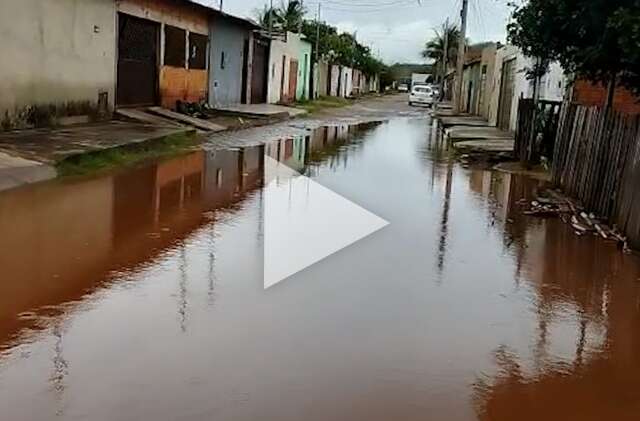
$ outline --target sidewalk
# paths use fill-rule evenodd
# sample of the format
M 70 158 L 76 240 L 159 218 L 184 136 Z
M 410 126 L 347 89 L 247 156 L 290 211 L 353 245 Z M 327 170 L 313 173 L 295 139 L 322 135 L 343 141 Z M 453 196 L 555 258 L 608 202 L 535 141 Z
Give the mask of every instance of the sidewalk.
M 487 121 L 478 116 L 466 115 L 439 117 L 441 128 L 454 148 L 466 152 L 493 154 L 499 153 L 504 154 L 513 153 L 515 143 L 513 134 L 489 125 Z
M 11 188 L 24 184 L 55 178 L 57 174 L 55 166 L 67 158 L 88 153 L 159 140 L 174 135 L 194 133 L 192 129 L 117 121 L 87 124 L 51 129 L 35 129 L 4 132 L 0 132 L 0 190 Z

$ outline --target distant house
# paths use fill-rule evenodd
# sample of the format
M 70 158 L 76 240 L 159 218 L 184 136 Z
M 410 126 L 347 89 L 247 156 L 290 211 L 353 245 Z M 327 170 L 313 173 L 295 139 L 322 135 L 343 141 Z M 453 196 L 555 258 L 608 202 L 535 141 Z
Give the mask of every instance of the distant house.
M 209 35 L 210 39 L 209 104 L 213 106 L 223 106 L 242 103 L 267 102 L 263 96 L 264 92 L 256 92 L 256 97 L 252 98 L 251 92 L 253 71 L 266 73 L 266 60 L 254 63 L 253 58 L 253 51 L 258 48 L 253 45 L 259 40 L 254 37 L 254 31 L 260 28 L 254 22 L 216 11 L 211 16 Z
M 489 104 L 488 115 L 489 123 L 507 131 L 515 131 L 517 122 L 518 98 L 528 98 L 533 98 L 534 85 L 533 81 L 528 79 L 526 73 L 533 65 L 533 59 L 526 57 L 516 46 L 506 45 L 496 49 L 491 99 Z M 547 74 L 540 80 L 538 98 L 542 100 L 549 100 L 558 101 L 562 100 L 567 84 L 567 80 L 563 70 L 557 63 L 552 63 Z
M 479 115 L 488 118 L 489 101 L 493 86 L 493 78 L 489 75 L 493 75 L 494 69 L 497 44 L 493 43 L 484 43 L 474 46 L 470 46 L 465 56 L 462 92 L 462 111 L 470 114 Z
M 303 35 L 288 32 L 280 38 L 275 38 L 271 40 L 269 59 L 268 98 L 268 103 L 290 103 L 301 100 L 309 99 L 310 91 L 311 59 L 311 45 Z

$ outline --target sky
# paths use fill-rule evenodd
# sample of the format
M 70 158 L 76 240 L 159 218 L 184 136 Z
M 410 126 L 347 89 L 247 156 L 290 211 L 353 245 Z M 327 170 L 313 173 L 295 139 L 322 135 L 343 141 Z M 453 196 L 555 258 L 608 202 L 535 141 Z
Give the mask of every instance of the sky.
M 448 17 L 451 23 L 459 23 L 461 0 L 304 0 L 307 10 L 307 18 L 314 19 L 320 2 L 322 7 L 321 20 L 337 27 L 340 31 L 355 32 L 359 42 L 370 47 L 372 52 L 388 64 L 399 62 L 423 62 L 420 53 L 426 41 L 434 35 L 433 30 L 441 26 Z M 506 37 L 506 26 L 509 15 L 508 0 L 469 0 L 468 37 L 472 42 L 493 41 L 504 42 Z M 223 11 L 243 17 L 255 17 L 256 10 L 261 8 L 270 0 L 223 0 Z M 196 0 L 209 5 L 218 6 L 220 0 Z M 273 0 L 275 6 L 283 0 Z

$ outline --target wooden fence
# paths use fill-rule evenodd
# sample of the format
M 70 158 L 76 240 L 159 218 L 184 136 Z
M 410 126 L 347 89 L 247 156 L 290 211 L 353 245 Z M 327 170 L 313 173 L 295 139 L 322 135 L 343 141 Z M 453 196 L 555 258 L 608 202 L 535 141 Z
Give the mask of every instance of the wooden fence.
M 514 152 L 516 157 L 524 164 L 529 165 L 539 164 L 543 156 L 550 162 L 553 157 L 555 138 L 557 131 L 562 103 L 557 101 L 549 101 L 539 100 L 536 105 L 533 99 L 525 98 L 520 98 L 518 106 L 518 113 L 517 128 L 515 138 Z
M 604 118 L 602 109 L 595 107 L 587 107 L 574 104 L 565 104 L 560 111 L 552 163 L 552 176 L 554 184 L 560 187 L 569 195 L 579 200 L 587 210 L 615 225 L 628 237 L 629 244 L 634 248 L 640 249 L 640 117 L 611 112 Z

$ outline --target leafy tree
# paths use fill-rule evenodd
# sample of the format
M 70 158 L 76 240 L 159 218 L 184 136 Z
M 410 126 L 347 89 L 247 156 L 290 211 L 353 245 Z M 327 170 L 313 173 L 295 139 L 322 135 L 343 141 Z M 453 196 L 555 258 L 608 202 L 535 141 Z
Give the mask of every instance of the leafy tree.
M 445 56 L 449 68 L 455 68 L 457 61 L 459 34 L 460 35 L 459 29 L 455 26 L 447 26 L 443 25 L 440 29 L 434 30 L 435 36 L 425 44 L 425 47 L 421 54 L 424 58 L 433 60 L 435 64 L 435 68 L 440 70 L 441 76 L 445 75 L 448 69 L 444 69 L 443 65 Z
M 640 14 L 640 0 L 530 0 L 522 5 L 513 5 L 513 20 L 508 26 L 509 40 L 521 49 L 527 56 L 540 58 L 541 65 L 552 60 L 558 60 L 565 70 L 590 81 L 609 84 L 609 96 L 606 106 L 611 104 L 616 80 L 640 94 L 638 82 L 638 21 Z

